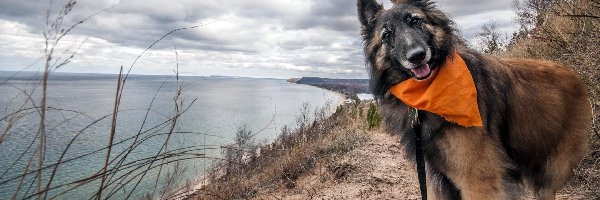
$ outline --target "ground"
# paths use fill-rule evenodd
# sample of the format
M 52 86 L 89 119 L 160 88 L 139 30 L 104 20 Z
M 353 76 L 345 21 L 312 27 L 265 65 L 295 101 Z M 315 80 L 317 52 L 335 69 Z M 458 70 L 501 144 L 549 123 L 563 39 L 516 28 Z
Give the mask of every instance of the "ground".
M 378 131 L 369 133 L 369 140 L 363 145 L 328 165 L 320 165 L 310 172 L 301 177 L 296 183 L 296 187 L 289 189 L 282 187 L 260 193 L 257 199 L 420 199 L 415 167 L 404 158 L 402 150 L 397 138 L 388 134 Z
M 369 132 L 368 140 L 360 147 L 330 162 L 320 162 L 329 164 L 320 164 L 311 171 L 304 174 L 297 180 L 295 186 L 290 189 L 284 185 L 260 191 L 255 199 L 420 199 L 417 176 L 414 165 L 405 158 L 397 137 L 380 131 Z M 583 195 L 584 192 L 569 186 L 557 195 L 557 199 L 593 199 Z M 529 199 L 535 199 L 528 195 L 524 195 Z

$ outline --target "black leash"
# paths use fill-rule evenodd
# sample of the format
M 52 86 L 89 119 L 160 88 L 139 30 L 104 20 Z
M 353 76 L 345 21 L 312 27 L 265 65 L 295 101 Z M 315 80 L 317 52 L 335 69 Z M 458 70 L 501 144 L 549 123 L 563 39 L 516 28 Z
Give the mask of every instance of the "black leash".
M 424 155 L 423 150 L 422 133 L 422 129 L 421 124 L 419 118 L 419 109 L 412 109 L 414 113 L 413 114 L 413 118 L 411 131 L 415 132 L 416 159 L 417 169 L 419 184 L 422 200 L 427 200 L 426 174 L 425 165 Z

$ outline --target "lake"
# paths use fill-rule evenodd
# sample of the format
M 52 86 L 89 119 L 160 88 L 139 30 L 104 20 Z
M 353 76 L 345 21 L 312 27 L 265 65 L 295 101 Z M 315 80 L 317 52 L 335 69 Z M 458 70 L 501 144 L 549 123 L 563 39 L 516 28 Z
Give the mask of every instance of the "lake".
M 121 163 L 119 172 L 111 174 L 106 180 L 107 189 L 103 191 L 103 198 L 108 196 L 112 199 L 137 198 L 152 192 L 160 166 L 164 166 L 161 174 L 179 174 L 179 184 L 200 177 L 209 165 L 221 157 L 221 146 L 232 143 L 237 129 L 245 125 L 255 133 L 255 141 L 266 143 L 272 141 L 284 126 L 294 127 L 296 116 L 303 104 L 308 103 L 313 110 L 325 107 L 334 110 L 341 98 L 338 94 L 311 86 L 292 84 L 280 79 L 265 79 L 226 77 L 180 77 L 178 82 L 174 76 L 151 76 L 133 75 L 128 78 L 123 91 L 116 123 L 116 128 L 109 169 Z M 115 102 L 117 75 L 55 73 L 49 82 L 47 102 L 46 139 L 44 166 L 50 166 L 42 172 L 42 188 L 45 188 L 58 160 L 64 152 L 63 163 L 57 169 L 51 185 L 48 199 L 60 195 L 58 199 L 90 199 L 98 189 L 99 181 L 95 180 L 77 187 L 71 183 L 99 172 L 104 164 L 111 128 L 112 113 Z M 40 85 L 34 73 L 22 73 L 6 81 L 14 72 L 0 72 L 0 129 L 4 132 L 0 146 L 0 199 L 10 199 L 21 184 L 17 199 L 28 197 L 36 192 L 35 172 L 22 179 L 18 178 L 25 172 L 29 172 L 38 168 L 39 125 Z M 158 181 L 159 189 L 167 184 L 161 177 Z M 176 98 L 177 90 L 181 85 L 181 94 Z M 180 114 L 174 124 L 172 118 Z M 152 162 L 153 157 L 163 158 Z M 177 164 L 180 171 L 173 171 Z M 166 148 L 170 154 L 162 154 Z M 122 152 L 129 152 L 126 157 Z

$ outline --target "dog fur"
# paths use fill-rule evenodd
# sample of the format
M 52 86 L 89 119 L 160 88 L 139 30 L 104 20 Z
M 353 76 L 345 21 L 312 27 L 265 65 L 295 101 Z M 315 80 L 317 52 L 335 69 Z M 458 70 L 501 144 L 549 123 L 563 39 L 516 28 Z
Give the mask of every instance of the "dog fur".
M 429 0 L 392 0 L 394 6 L 387 10 L 375 0 L 358 0 L 357 4 L 366 61 L 370 74 L 370 88 L 380 106 L 388 131 L 399 134 L 409 157 L 414 159 L 414 135 L 407 131 L 410 127 L 409 108 L 389 92 L 390 87 L 410 78 L 416 78 L 410 69 L 427 64 L 433 71 L 442 64 L 453 50 L 464 59 L 475 82 L 478 93 L 478 103 L 484 127 L 464 127 L 445 121 L 441 116 L 423 111 L 420 117 L 428 178 L 428 196 L 433 199 L 514 199 L 522 195 L 522 188 L 530 188 L 538 199 L 554 199 L 556 193 L 567 181 L 587 150 L 587 139 L 591 118 L 591 111 L 586 87 L 574 71 L 562 65 L 546 61 L 500 58 L 481 54 L 466 48 L 460 37 L 456 35 L 451 20 Z M 422 48 L 426 50 L 420 61 L 410 63 L 411 51 Z

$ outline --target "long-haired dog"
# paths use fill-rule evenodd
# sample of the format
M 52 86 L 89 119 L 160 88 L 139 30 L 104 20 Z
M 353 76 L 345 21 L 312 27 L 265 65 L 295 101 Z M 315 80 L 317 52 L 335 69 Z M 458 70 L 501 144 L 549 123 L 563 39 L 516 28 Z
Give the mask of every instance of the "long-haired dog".
M 531 188 L 538 199 L 554 199 L 557 191 L 564 185 L 587 150 L 587 139 L 591 118 L 591 110 L 585 85 L 574 71 L 566 67 L 552 62 L 521 59 L 507 59 L 484 55 L 467 49 L 456 34 L 450 19 L 429 0 L 392 0 L 394 6 L 387 10 L 375 0 L 358 0 L 357 4 L 365 55 L 370 74 L 370 88 L 381 108 L 388 131 L 399 134 L 409 157 L 414 158 L 415 135 L 410 133 L 411 120 L 409 107 L 389 91 L 393 86 L 410 79 L 422 80 L 430 78 L 455 51 L 464 60 L 471 75 L 477 91 L 476 99 L 483 126 L 467 127 L 445 120 L 442 116 L 429 112 L 421 112 L 420 121 L 422 127 L 423 145 L 428 176 L 428 197 L 435 199 L 516 199 L 524 186 Z

